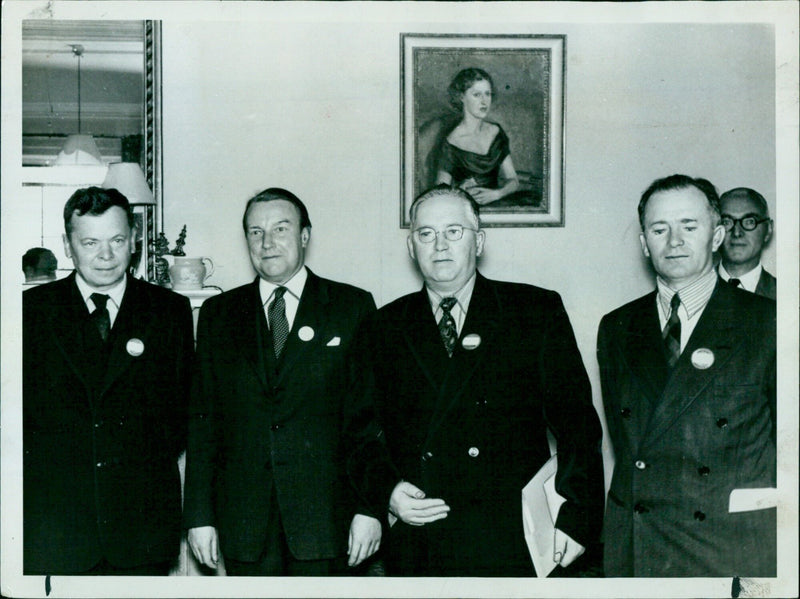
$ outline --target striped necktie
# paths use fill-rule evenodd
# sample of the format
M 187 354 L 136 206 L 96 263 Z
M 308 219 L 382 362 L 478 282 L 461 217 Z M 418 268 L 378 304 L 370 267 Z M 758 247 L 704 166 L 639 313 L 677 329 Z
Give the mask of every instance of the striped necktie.
M 672 296 L 670 304 L 671 309 L 669 318 L 662 332 L 662 337 L 664 341 L 668 364 L 669 368 L 673 368 L 680 356 L 681 351 L 680 347 L 681 343 L 681 325 L 678 313 L 678 309 L 681 302 L 677 293 Z
M 274 298 L 268 309 L 268 315 L 270 328 L 272 332 L 274 350 L 276 358 L 279 358 L 289 335 L 289 327 L 286 315 L 284 295 L 287 291 L 286 287 L 279 286 L 275 289 Z

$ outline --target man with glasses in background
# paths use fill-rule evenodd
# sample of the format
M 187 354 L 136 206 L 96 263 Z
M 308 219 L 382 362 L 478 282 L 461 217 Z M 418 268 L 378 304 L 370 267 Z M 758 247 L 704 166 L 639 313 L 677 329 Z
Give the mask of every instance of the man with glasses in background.
M 721 195 L 722 224 L 725 228 L 726 234 L 721 250 L 722 257 L 718 269 L 719 275 L 725 280 L 748 291 L 776 300 L 776 278 L 764 269 L 761 263 L 761 255 L 764 248 L 772 238 L 773 222 L 769 217 L 767 202 L 762 195 L 753 189 L 740 187 L 728 191 Z
M 546 430 L 550 427 L 558 443 L 558 469 L 554 487 L 566 500 L 557 516 L 553 561 L 568 569 L 561 575 L 575 574 L 596 555 L 603 507 L 603 473 L 600 450 L 601 428 L 592 401 L 590 385 L 566 311 L 557 293 L 532 286 L 484 279 L 475 266 L 484 249 L 485 233 L 480 228 L 477 204 L 465 190 L 440 185 L 418 197 L 411 206 L 411 231 L 406 244 L 424 279 L 423 289 L 392 302 L 367 318 L 354 344 L 362 376 L 360 393 L 375 409 L 373 435 L 350 460 L 350 475 L 375 512 L 388 506 L 390 529 L 386 560 L 387 575 L 412 576 L 533 576 L 534 570 L 523 533 L 521 489 L 550 457 Z

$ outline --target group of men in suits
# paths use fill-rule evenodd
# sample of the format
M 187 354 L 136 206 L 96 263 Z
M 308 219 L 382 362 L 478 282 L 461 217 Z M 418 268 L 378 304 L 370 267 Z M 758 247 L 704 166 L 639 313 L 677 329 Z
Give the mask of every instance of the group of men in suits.
M 248 200 L 242 223 L 256 280 L 207 301 L 201 310 L 193 352 L 191 315 L 186 298 L 127 276 L 133 244 L 133 219 L 126 199 L 115 190 L 81 189 L 65 205 L 65 248 L 76 267 L 71 277 L 24 292 L 24 571 L 31 574 L 165 574 L 177 554 L 181 525 L 181 491 L 176 459 L 185 447 L 187 458 L 182 520 L 192 552 L 203 565 L 240 576 L 335 575 L 380 556 L 389 576 L 535 576 L 523 533 L 521 489 L 550 457 L 549 431 L 559 453 L 555 489 L 565 499 L 556 517 L 553 556 L 559 576 L 597 575 L 622 576 L 769 576 L 775 573 L 775 508 L 762 509 L 775 485 L 775 304 L 719 279 L 713 259 L 727 232 L 732 242 L 719 271 L 747 280 L 743 247 L 754 231 L 764 245 L 773 231 L 764 206 L 743 204 L 739 194 L 722 208 L 711 183 L 677 174 L 654 182 L 639 201 L 642 247 L 657 273 L 657 290 L 605 316 L 599 328 L 598 350 L 606 418 L 617 458 L 611 488 L 604 498 L 600 423 L 569 318 L 557 293 L 532 286 L 486 279 L 476 268 L 487 243 L 476 203 L 467 191 L 443 185 L 425 192 L 412 204 L 408 252 L 423 277 L 423 288 L 377 309 L 369 292 L 319 277 L 304 265 L 312 227 L 304 202 L 285 189 L 270 188 Z

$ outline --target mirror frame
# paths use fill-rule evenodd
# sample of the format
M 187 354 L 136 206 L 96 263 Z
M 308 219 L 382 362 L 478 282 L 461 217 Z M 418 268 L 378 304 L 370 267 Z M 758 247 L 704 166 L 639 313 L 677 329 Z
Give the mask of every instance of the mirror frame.
M 144 137 L 144 169 L 145 177 L 155 199 L 155 206 L 145 206 L 145 212 L 142 249 L 142 261 L 146 263 L 145 276 L 148 281 L 155 282 L 155 257 L 151 250 L 159 232 L 163 231 L 163 198 L 162 129 L 162 98 L 161 21 L 144 20 L 144 97 L 143 101 L 144 113 L 143 133 Z

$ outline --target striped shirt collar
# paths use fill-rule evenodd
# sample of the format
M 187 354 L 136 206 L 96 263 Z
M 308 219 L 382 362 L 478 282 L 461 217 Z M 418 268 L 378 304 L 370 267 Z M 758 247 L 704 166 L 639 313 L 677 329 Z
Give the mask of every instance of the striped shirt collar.
M 672 289 L 661 277 L 657 277 L 658 304 L 663 315 L 669 317 L 671 299 L 676 293 L 680 296 L 681 303 L 685 308 L 690 319 L 707 304 L 714 290 L 718 277 L 716 270 L 712 269 L 688 285 L 678 290 Z

